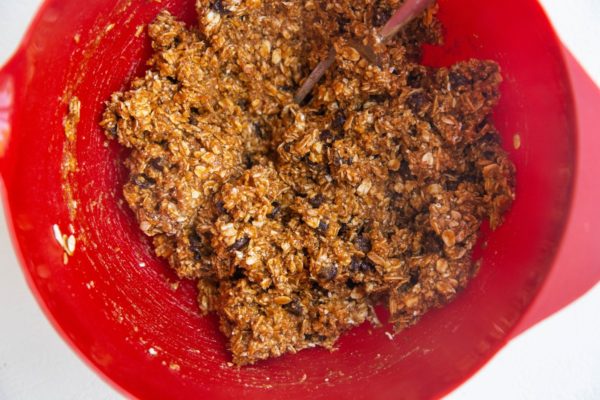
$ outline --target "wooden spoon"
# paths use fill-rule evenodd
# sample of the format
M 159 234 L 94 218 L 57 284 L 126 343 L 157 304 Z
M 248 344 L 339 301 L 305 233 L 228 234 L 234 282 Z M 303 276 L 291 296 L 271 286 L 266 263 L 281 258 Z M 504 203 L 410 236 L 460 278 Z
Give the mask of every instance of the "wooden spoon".
M 380 43 L 385 43 L 397 33 L 398 31 L 432 4 L 436 0 L 406 0 L 379 31 L 376 34 L 376 40 Z M 314 69 L 296 93 L 293 100 L 298 104 L 302 102 L 321 78 L 334 62 L 336 53 L 333 47 L 329 49 L 327 57 L 320 62 Z M 350 42 L 350 45 L 356 49 L 360 54 L 372 63 L 378 64 L 377 58 L 375 52 L 372 47 L 355 40 Z

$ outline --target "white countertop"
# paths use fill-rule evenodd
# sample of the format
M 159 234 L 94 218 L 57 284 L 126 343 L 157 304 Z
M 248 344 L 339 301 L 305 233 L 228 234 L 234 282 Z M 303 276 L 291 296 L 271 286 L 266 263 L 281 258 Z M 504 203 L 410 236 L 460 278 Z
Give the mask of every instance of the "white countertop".
M 448 399 L 600 399 L 600 284 L 570 306 L 537 325 L 512 341 L 469 381 L 450 395 Z M 28 289 L 13 252 L 2 211 L 0 220 L 0 399 L 121 399 L 119 395 L 88 368 L 59 337 L 45 318 Z M 596 82 L 600 82 L 600 0 L 541 0 L 555 25 L 560 36 Z M 0 65 L 10 56 L 41 1 L 37 0 L 0 0 Z

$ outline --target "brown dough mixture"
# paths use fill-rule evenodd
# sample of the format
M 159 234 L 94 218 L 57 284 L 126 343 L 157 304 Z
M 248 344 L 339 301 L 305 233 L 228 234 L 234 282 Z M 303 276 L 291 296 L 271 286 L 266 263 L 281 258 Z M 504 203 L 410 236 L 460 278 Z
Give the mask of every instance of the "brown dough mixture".
M 113 93 L 101 123 L 108 135 L 132 150 L 125 163 L 131 174 L 123 192 L 144 233 L 152 237 L 157 255 L 165 258 L 181 277 L 198 280 L 200 310 L 219 314 L 221 331 L 228 337 L 234 362 L 241 365 L 314 346 L 332 348 L 341 333 L 368 320 L 376 322 L 373 306 L 380 302 L 386 304 L 397 331 L 415 323 L 428 309 L 448 303 L 478 270 L 471 256 L 483 220 L 489 219 L 492 229 L 498 226 L 514 198 L 514 167 L 501 147 L 489 115 L 499 98 L 500 71 L 496 62 L 469 60 L 448 68 L 432 69 L 419 64 L 421 43 L 441 40 L 434 6 L 385 45 L 377 45 L 381 66 L 372 65 L 347 43 L 348 39 L 370 37 L 402 0 L 267 1 L 263 0 L 198 0 L 199 26 L 188 28 L 165 11 L 148 28 L 154 51 L 145 76 L 134 80 L 129 91 Z M 336 62 L 302 105 L 295 105 L 292 95 L 333 44 L 337 52 Z

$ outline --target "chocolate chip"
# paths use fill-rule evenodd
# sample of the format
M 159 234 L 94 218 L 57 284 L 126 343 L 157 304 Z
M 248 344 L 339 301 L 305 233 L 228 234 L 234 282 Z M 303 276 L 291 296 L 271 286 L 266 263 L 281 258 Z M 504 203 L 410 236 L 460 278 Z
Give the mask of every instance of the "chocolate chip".
M 196 126 L 198 125 L 198 113 L 193 111 L 191 108 L 189 118 L 188 120 L 189 124 Z
M 222 15 L 226 15 L 231 13 L 231 11 L 225 8 L 222 0 L 215 0 L 212 5 L 212 8 L 220 14 Z
M 347 17 L 343 16 L 339 16 L 337 19 L 338 27 L 338 32 L 339 34 L 343 34 L 347 32 L 346 26 L 351 22 Z
M 405 180 L 413 180 L 417 178 L 412 174 L 410 167 L 410 166 L 407 160 L 403 159 L 401 162 L 399 172 L 400 172 L 400 176 Z
M 368 253 L 372 249 L 372 245 L 371 241 L 365 234 L 361 233 L 355 238 L 354 243 L 355 245 L 358 250 L 364 253 Z
M 259 123 L 254 123 L 254 131 L 257 136 L 261 139 L 266 140 L 270 140 L 271 136 L 271 132 L 266 129 Z
M 345 239 L 349 232 L 349 228 L 348 228 L 347 224 L 343 223 L 342 222 L 338 231 L 338 237 Z
M 414 268 L 409 271 L 409 281 L 406 282 L 399 287 L 398 290 L 399 293 L 405 292 L 414 287 L 418 282 L 420 273 L 418 268 Z
M 357 256 L 353 256 L 351 260 L 351 262 L 349 268 L 351 272 L 361 272 L 365 273 L 366 272 L 372 271 L 376 268 L 373 262 L 367 258 L 361 258 Z
M 469 85 L 471 82 L 468 78 L 458 72 L 454 71 L 449 72 L 449 81 L 451 85 L 452 89 L 457 89 L 463 86 Z
M 151 187 L 156 184 L 156 180 L 150 177 L 145 174 L 137 174 L 139 175 L 134 175 L 132 180 L 135 185 L 143 189 L 147 189 Z
M 488 160 L 492 161 L 496 159 L 496 153 L 490 150 L 487 150 L 482 153 L 484 154 L 482 154 L 485 159 Z
M 420 274 L 420 270 L 418 268 L 414 268 L 409 271 L 409 276 L 410 278 L 408 283 L 412 286 L 416 285 L 417 282 L 418 284 Z
M 433 232 L 429 231 L 430 232 L 425 233 L 422 239 L 422 244 L 423 248 L 426 253 L 439 253 L 444 247 L 442 239 Z
M 324 116 L 327 112 L 327 108 L 325 106 L 321 106 L 319 109 L 314 112 L 314 115 L 320 116 Z
M 326 129 L 322 131 L 319 137 L 321 141 L 328 143 L 328 142 L 332 141 L 333 137 L 333 136 L 332 132 L 328 129 Z
M 237 266 L 236 265 L 234 272 L 231 276 L 230 279 L 233 281 L 237 281 L 245 277 L 244 271 L 241 267 Z
M 154 157 L 156 158 L 151 158 L 148 163 L 150 166 L 152 168 L 158 171 L 163 171 L 164 169 L 164 158 L 160 157 Z
M 292 93 L 296 91 L 296 89 L 294 86 L 288 85 L 281 85 L 283 86 L 279 86 L 279 90 L 283 91 L 284 92 Z
M 408 73 L 407 78 L 407 83 L 410 87 L 414 88 L 418 88 L 422 87 L 424 75 L 417 69 L 413 69 Z
M 361 260 L 357 256 L 353 256 L 351 260 L 351 262 L 349 266 L 349 270 L 352 272 L 356 272 L 360 271 Z
M 337 111 L 332 122 L 331 123 L 331 128 L 335 130 L 343 130 L 344 125 L 346 121 L 346 117 L 344 113 L 341 111 Z
M 247 169 L 251 169 L 254 165 L 253 155 L 248 153 L 244 153 L 243 158 L 244 164 L 246 168 Z
M 420 91 L 412 94 L 407 98 L 406 102 L 408 107 L 412 110 L 414 114 L 418 114 L 422 110 L 423 106 L 427 104 L 429 100 L 427 95 L 424 92 Z
M 224 202 L 221 200 L 216 202 L 215 206 L 217 210 L 220 214 L 226 214 L 227 212 L 226 208 L 224 206 Z
M 240 250 L 247 246 L 250 240 L 248 236 L 244 235 L 244 236 L 236 240 L 230 247 L 231 250 Z
M 494 144 L 498 144 L 499 142 L 497 133 L 493 132 L 488 132 L 490 133 L 485 134 L 480 140 L 481 143 Z
M 323 166 L 317 162 L 312 161 L 310 158 L 310 153 L 306 153 L 301 159 L 306 165 L 313 169 L 319 169 Z
M 384 25 L 390 18 L 392 14 L 392 9 L 383 4 L 379 1 L 375 2 L 371 23 L 375 27 L 380 27 Z
M 455 191 L 458 187 L 459 183 L 458 181 L 453 179 L 450 179 L 446 181 L 444 185 L 446 191 Z
M 488 126 L 488 122 L 487 118 L 483 118 L 476 126 L 475 128 L 477 132 L 480 132 L 487 124 Z
M 279 214 L 281 210 L 281 205 L 279 202 L 275 201 L 271 203 L 272 207 L 272 209 L 270 213 L 265 216 L 270 219 L 275 219 Z
M 322 194 L 318 194 L 310 198 L 308 201 L 312 208 L 319 208 L 322 204 L 324 202 L 324 198 Z
M 208 235 L 203 238 L 198 235 L 196 231 L 191 231 L 188 237 L 189 241 L 189 246 L 190 250 L 193 254 L 196 261 L 200 261 L 205 257 L 209 257 L 213 252 L 211 247 L 206 243 L 210 241 L 210 235 Z
M 329 264 L 322 267 L 319 271 L 317 275 L 318 278 L 325 281 L 330 281 L 334 279 L 337 275 L 338 271 L 338 267 L 337 264 L 333 263 L 334 264 Z
M 317 230 L 322 234 L 325 234 L 327 231 L 328 227 L 328 223 L 321 220 L 319 223 Z
M 304 308 L 301 302 L 296 298 L 296 299 L 291 300 L 293 301 L 285 305 L 284 304 L 284 309 L 285 309 L 292 314 L 297 316 L 301 316 L 304 312 Z
M 236 103 L 241 109 L 245 111 L 248 110 L 250 103 L 251 102 L 247 99 L 241 98 L 243 99 L 239 99 Z
M 382 103 L 390 99 L 391 97 L 390 95 L 386 93 L 381 93 L 383 94 L 371 94 L 369 97 L 369 101 L 371 101 L 377 103 Z
M 345 285 L 346 283 L 346 287 L 350 289 L 353 289 L 358 286 L 358 283 L 357 283 L 350 279 L 347 279 Z

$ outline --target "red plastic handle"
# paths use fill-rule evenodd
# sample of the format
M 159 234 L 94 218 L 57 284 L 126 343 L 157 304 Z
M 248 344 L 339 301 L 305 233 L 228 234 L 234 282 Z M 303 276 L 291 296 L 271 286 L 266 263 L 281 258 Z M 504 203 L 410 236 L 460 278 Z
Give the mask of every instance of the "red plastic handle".
M 10 68 L 10 64 L 0 71 L 0 172 L 2 171 L 4 157 L 7 151 L 11 133 L 11 117 L 14 101 L 15 85 L 13 75 L 9 72 Z
M 578 132 L 576 176 L 571 211 L 560 247 L 552 268 L 541 290 L 527 312 L 512 332 L 513 337 L 566 306 L 584 294 L 600 281 L 600 255 L 596 230 L 600 227 L 600 213 L 597 208 L 600 203 L 600 190 L 597 179 L 600 175 L 600 163 L 598 159 L 600 147 L 600 136 L 598 131 L 600 127 L 600 90 L 567 49 L 562 49 L 571 80 L 573 94 L 575 98 Z

